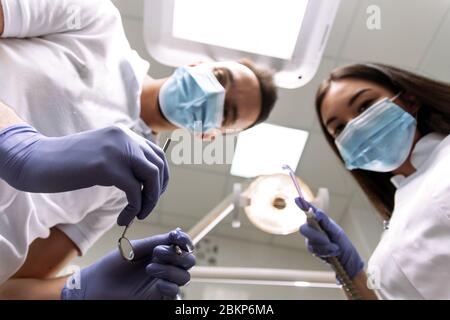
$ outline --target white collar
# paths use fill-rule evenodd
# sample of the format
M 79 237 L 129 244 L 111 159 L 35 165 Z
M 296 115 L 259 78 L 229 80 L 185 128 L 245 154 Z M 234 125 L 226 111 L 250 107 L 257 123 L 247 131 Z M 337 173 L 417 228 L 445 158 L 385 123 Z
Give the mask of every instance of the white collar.
M 419 140 L 416 144 L 411 154 L 411 163 L 416 170 L 420 170 L 420 168 L 426 161 L 438 146 L 445 138 L 446 136 L 441 134 L 435 133 L 430 133 Z M 406 178 L 402 175 L 396 175 L 391 178 L 391 181 L 396 188 L 398 188 L 402 185 Z

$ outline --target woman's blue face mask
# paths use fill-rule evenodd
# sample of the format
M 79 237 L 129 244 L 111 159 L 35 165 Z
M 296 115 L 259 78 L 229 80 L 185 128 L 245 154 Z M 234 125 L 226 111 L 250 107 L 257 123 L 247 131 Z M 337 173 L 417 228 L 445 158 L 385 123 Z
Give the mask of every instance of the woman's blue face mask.
M 160 90 L 159 97 L 160 109 L 164 116 L 173 124 L 181 128 L 184 128 L 192 132 L 200 132 L 205 133 L 213 129 L 217 129 L 221 127 L 223 119 L 225 98 L 226 93 L 224 88 L 217 79 L 212 70 L 207 68 L 193 67 L 182 67 L 177 69 L 173 75 L 164 83 Z
M 359 116 L 349 122 L 344 129 L 334 141 L 345 163 L 346 167 L 350 170 L 357 169 L 361 169 L 378 172 L 390 172 L 400 167 L 407 159 L 410 153 L 414 140 L 416 129 L 416 121 L 414 117 L 399 106 L 393 102 L 399 95 L 391 99 L 386 98 L 376 103 Z

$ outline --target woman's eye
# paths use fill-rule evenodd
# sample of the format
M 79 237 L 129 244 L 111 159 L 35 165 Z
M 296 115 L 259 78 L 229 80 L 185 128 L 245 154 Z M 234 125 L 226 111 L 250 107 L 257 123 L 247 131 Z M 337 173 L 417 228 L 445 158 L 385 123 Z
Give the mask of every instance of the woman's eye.
M 358 110 L 359 115 L 360 114 L 367 110 L 373 103 L 372 101 L 367 101 L 362 104 L 361 105 Z
M 340 124 L 342 125 L 337 126 L 334 131 L 334 136 L 336 137 L 344 130 L 345 126 L 346 125 Z

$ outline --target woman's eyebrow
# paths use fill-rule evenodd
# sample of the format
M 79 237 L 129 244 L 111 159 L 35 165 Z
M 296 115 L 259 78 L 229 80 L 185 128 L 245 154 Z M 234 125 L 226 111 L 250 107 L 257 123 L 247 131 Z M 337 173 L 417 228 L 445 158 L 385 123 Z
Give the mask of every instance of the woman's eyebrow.
M 327 127 L 333 122 L 337 120 L 337 117 L 333 116 L 335 117 L 332 117 L 326 121 L 325 126 L 326 127 Z
M 371 89 L 370 88 L 366 88 L 360 90 L 355 94 L 351 97 L 348 103 L 348 107 L 350 108 L 360 96 L 366 92 L 371 91 Z M 339 119 L 335 116 L 333 116 L 325 122 L 325 127 L 327 127 L 332 123 Z
M 351 107 L 354 103 L 360 96 L 366 92 L 372 90 L 368 88 L 364 89 L 359 90 L 349 101 L 348 106 L 349 107 Z

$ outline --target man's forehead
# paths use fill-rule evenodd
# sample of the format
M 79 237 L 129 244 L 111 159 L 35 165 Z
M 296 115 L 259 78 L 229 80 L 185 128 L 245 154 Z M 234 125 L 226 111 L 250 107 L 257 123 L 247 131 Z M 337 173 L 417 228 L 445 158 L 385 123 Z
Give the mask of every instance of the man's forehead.
M 209 63 L 207 64 L 213 68 L 226 68 L 232 72 L 235 82 L 235 86 L 229 89 L 229 96 L 234 104 L 236 104 L 239 109 L 240 118 L 256 121 L 261 108 L 261 100 L 259 82 L 256 76 L 250 68 L 236 61 L 218 61 Z
M 246 75 L 248 76 L 252 76 L 256 77 L 252 71 L 246 66 L 238 62 L 234 61 L 220 61 L 211 63 L 212 68 L 213 67 L 220 68 L 226 68 L 233 72 L 237 73 L 241 72 Z M 237 76 L 240 74 L 236 74 Z

